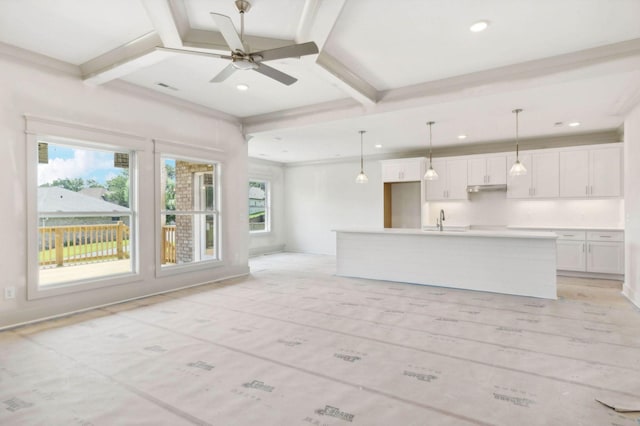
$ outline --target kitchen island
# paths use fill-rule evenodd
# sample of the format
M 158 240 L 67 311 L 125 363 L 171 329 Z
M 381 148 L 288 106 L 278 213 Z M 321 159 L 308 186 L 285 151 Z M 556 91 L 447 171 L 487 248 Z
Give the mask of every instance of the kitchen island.
M 334 230 L 337 234 L 337 275 L 402 282 L 552 299 L 557 299 L 556 278 L 556 234 L 551 232 L 500 230 L 436 231 L 415 229 L 382 228 L 378 229 L 346 229 Z

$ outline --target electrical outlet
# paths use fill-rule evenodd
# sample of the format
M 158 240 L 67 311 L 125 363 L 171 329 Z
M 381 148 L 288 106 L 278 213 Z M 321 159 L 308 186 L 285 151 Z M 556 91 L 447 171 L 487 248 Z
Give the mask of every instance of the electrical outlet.
M 15 299 L 16 295 L 14 286 L 9 286 L 11 287 L 5 287 L 4 290 L 4 299 L 7 300 L 11 299 Z

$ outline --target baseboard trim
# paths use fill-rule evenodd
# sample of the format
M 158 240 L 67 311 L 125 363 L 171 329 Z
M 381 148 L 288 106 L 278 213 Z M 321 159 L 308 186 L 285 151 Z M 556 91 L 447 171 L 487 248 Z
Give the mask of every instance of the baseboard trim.
M 34 319 L 4 326 L 0 326 L 0 331 L 18 328 L 23 326 L 60 318 L 66 317 L 93 310 L 128 302 L 142 299 L 150 297 L 174 292 L 186 289 L 229 280 L 241 277 L 248 276 L 250 272 L 248 271 L 228 276 L 213 280 L 198 283 L 153 293 L 147 294 L 126 299 L 93 306 L 72 311 Z
M 575 271 L 571 271 L 557 270 L 556 274 L 559 276 L 585 278 L 602 279 L 620 281 L 624 281 L 624 275 L 618 274 L 596 273 Z
M 624 282 L 623 287 L 621 294 L 625 297 L 634 305 L 639 309 L 640 309 L 640 293 L 636 293 L 632 288 L 625 283 Z
M 285 245 L 283 244 L 278 244 L 276 245 L 272 245 L 254 248 L 249 250 L 249 257 L 255 257 L 263 255 L 268 254 L 283 252 Z

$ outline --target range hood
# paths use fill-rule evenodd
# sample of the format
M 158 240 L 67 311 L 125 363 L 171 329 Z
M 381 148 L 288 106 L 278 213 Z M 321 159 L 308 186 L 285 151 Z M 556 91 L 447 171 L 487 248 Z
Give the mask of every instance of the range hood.
M 505 184 L 495 184 L 491 185 L 469 185 L 467 188 L 467 192 L 472 193 L 491 191 L 506 191 L 507 189 L 507 185 Z

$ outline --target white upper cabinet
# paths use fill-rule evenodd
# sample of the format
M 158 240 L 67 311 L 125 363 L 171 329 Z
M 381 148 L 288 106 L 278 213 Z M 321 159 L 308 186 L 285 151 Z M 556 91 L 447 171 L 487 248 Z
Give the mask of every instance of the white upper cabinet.
M 560 152 L 560 196 L 571 198 L 606 197 L 617 197 L 621 195 L 622 152 L 620 146 L 610 148 L 584 149 Z
M 420 157 L 418 158 L 412 158 L 382 161 L 382 178 L 383 182 L 398 182 L 421 181 L 424 174 L 424 158 Z
M 467 185 L 467 160 L 463 159 L 456 160 L 447 160 L 447 199 L 454 199 L 459 200 L 468 198 Z
M 467 173 L 468 185 L 506 184 L 506 155 L 499 155 L 497 156 L 480 157 L 469 159 L 468 163 Z
M 590 178 L 590 196 L 597 197 L 616 197 L 621 195 L 621 176 L 623 168 L 621 148 L 620 147 L 610 148 L 591 150 L 589 162 Z
M 425 199 L 431 201 L 436 200 L 454 200 L 467 199 L 467 160 L 463 159 L 452 159 L 448 160 L 442 159 L 433 160 L 433 169 L 437 172 L 439 177 L 437 180 L 425 181 L 426 195 Z
M 520 176 L 508 176 L 507 187 L 507 197 L 512 198 L 556 198 L 559 194 L 559 156 L 558 152 L 539 152 L 541 153 L 521 154 L 519 157 L 520 162 L 524 165 L 527 170 L 527 174 Z M 511 165 L 516 159 L 516 155 L 508 156 L 508 164 Z

